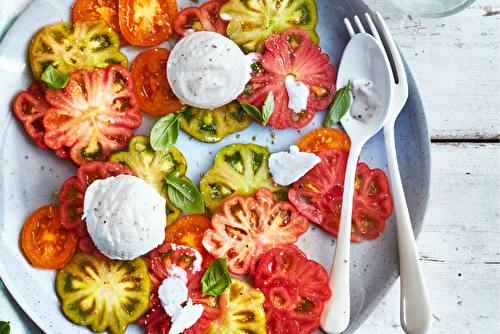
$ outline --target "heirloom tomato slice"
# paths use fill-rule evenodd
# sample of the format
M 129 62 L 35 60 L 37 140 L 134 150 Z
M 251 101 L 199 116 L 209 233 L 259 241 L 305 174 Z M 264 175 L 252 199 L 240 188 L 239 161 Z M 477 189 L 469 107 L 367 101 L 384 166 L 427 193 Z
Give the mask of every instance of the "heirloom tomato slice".
M 267 187 L 273 192 L 275 201 L 287 200 L 287 194 L 289 187 L 280 186 L 274 182 L 272 176 L 269 171 L 268 162 L 270 153 L 267 148 L 254 144 L 231 144 L 221 149 L 216 156 L 214 164 L 201 179 L 200 188 L 205 204 L 210 210 L 212 214 L 221 212 L 222 206 L 225 200 L 235 195 L 250 196 L 254 196 L 257 190 L 262 187 Z
M 85 220 L 82 219 L 85 194 L 87 189 L 95 180 L 123 174 L 136 176 L 130 169 L 116 162 L 90 162 L 78 168 L 77 175 L 66 179 L 61 187 L 59 197 L 60 203 L 60 216 L 62 224 L 68 229 L 75 230 L 80 238 L 79 245 L 82 251 L 94 253 L 99 259 L 109 259 L 99 251 L 88 233 Z
M 261 110 L 265 100 L 271 91 L 274 97 L 274 109 L 267 123 L 278 129 L 283 129 L 289 126 L 296 129 L 304 127 L 313 119 L 316 111 L 326 108 L 332 101 L 336 92 L 334 81 L 336 71 L 329 61 L 329 55 L 321 53 L 321 47 L 313 45 L 309 36 L 303 29 L 291 28 L 284 31 L 282 35 L 272 35 L 267 38 L 265 54 L 254 53 L 253 59 L 251 79 L 246 85 L 244 92 L 238 97 L 238 101 L 250 103 Z M 286 81 L 290 84 L 302 84 L 306 86 L 308 91 L 307 103 L 304 109 L 294 110 L 289 107 L 290 98 L 286 86 Z
M 203 259 L 202 264 L 203 268 L 208 268 L 215 258 L 204 248 L 202 241 L 204 232 L 211 227 L 211 220 L 206 216 L 198 214 L 191 214 L 182 217 L 177 220 L 165 230 L 165 242 L 168 242 L 183 245 L 191 247 L 199 251 Z
M 300 0 L 290 1 L 270 0 L 266 1 L 252 0 L 245 1 L 237 0 L 231 0 L 223 6 L 220 11 L 222 18 L 230 21 L 227 30 L 228 36 L 246 53 L 254 51 L 259 52 L 263 52 L 268 46 L 264 44 L 267 37 L 272 34 L 280 34 L 288 28 L 302 28 L 310 37 L 314 44 L 319 44 L 319 38 L 315 30 L 318 17 L 316 4 L 314 0 Z
M 166 70 L 167 62 L 171 51 L 164 48 L 155 48 L 139 53 L 134 60 L 131 67 L 131 73 L 135 84 L 134 88 L 140 102 L 141 109 L 152 115 L 164 115 L 168 113 L 176 112 L 182 108 L 184 104 L 175 96 L 167 80 Z
M 118 14 L 118 0 L 76 0 L 72 8 L 72 22 L 74 23 L 78 21 L 91 21 L 103 19 L 119 34 L 121 46 L 127 45 L 128 41 L 123 36 L 120 30 Z
M 189 181 L 185 175 L 187 166 L 186 160 L 180 151 L 172 145 L 169 149 L 155 151 L 151 146 L 149 136 L 138 135 L 130 139 L 127 150 L 121 150 L 113 152 L 108 158 L 109 161 L 117 162 L 131 169 L 135 174 L 153 187 L 160 195 L 166 199 L 167 226 L 171 224 L 178 218 L 182 211 L 173 204 L 169 198 L 167 191 L 165 191 L 167 176 L 174 172 L 178 172 L 180 177 Z
M 291 201 L 300 213 L 313 222 L 320 225 L 330 234 L 337 236 L 341 212 L 345 170 L 347 163 L 348 153 L 339 149 L 328 149 L 319 154 L 321 161 L 299 180 L 294 183 L 288 194 Z M 385 228 L 385 220 L 392 214 L 393 204 L 388 178 L 381 169 L 370 169 L 365 163 L 358 163 L 356 170 L 351 231 L 351 242 L 360 242 L 367 240 L 371 240 L 379 236 Z
M 112 29 L 104 19 L 96 21 L 80 21 L 73 24 L 66 22 L 57 22 L 46 26 L 39 31 L 32 39 L 29 52 L 31 68 L 36 79 L 46 88 L 45 82 L 41 81 L 41 76 L 47 67 L 51 65 L 63 74 L 68 75 L 75 70 L 80 69 L 84 69 L 91 71 L 98 67 L 105 68 L 111 64 L 118 64 L 128 68 L 128 60 L 126 56 L 119 51 L 120 41 L 118 33 Z
M 266 188 L 260 188 L 256 193 L 255 197 L 234 196 L 226 200 L 223 205 L 222 212 L 214 215 L 211 222 L 212 227 L 204 232 L 203 245 L 216 258 L 222 257 L 227 259 L 228 270 L 235 275 L 242 275 L 249 273 L 253 278 L 260 260 L 269 249 L 279 246 L 292 244 L 296 242 L 299 236 L 308 230 L 308 220 L 297 211 L 291 203 L 282 201 L 275 203 L 272 192 Z
M 110 65 L 107 69 L 97 68 L 91 74 L 85 69 L 78 70 L 70 74 L 69 82 L 64 89 L 58 90 L 47 89 L 46 99 L 53 106 L 47 112 L 43 120 L 46 132 L 44 138 L 45 143 L 52 149 L 57 150 L 63 147 L 69 147 L 72 161 L 78 165 L 82 165 L 90 161 L 105 161 L 111 153 L 117 150 L 126 148 L 129 140 L 134 136 L 132 129 L 138 127 L 142 121 L 138 99 L 134 91 L 132 78 L 127 69 L 119 65 Z
M 296 145 L 301 152 L 313 153 L 317 155 L 323 151 L 330 148 L 338 148 L 344 151 L 349 152 L 351 143 L 349 136 L 345 133 L 337 129 L 326 127 L 321 127 L 315 129 L 308 133 L 297 142 Z
M 218 33 L 227 37 L 226 29 L 228 24 L 219 17 L 220 8 L 228 1 L 226 0 L 211 0 L 198 7 L 193 6 L 185 8 L 179 12 L 174 21 L 174 29 L 179 36 L 183 37 L 189 33 L 196 31 L 210 31 Z
M 163 41 L 173 33 L 173 23 L 178 11 L 176 0 L 118 0 L 119 4 L 119 19 L 120 29 L 124 37 L 133 45 L 146 46 L 151 46 L 156 45 Z
M 248 127 L 252 123 L 252 118 L 246 113 L 237 101 L 233 101 L 225 105 L 214 109 L 206 109 L 189 106 L 184 106 L 181 111 L 180 125 L 183 130 L 198 140 L 211 143 L 218 142 L 228 135 L 241 131 Z
M 78 243 L 78 236 L 76 231 L 66 229 L 61 222 L 59 212 L 59 207 L 47 205 L 38 209 L 29 216 L 23 227 L 21 240 L 23 249 L 30 262 L 36 267 L 43 269 L 59 269 L 68 263 L 76 250 Z
M 151 282 L 149 277 L 147 264 L 142 256 L 130 261 L 111 260 L 107 261 L 96 258 L 93 254 L 81 252 L 74 255 L 70 262 L 57 272 L 55 284 L 56 291 L 61 301 L 61 307 L 66 317 L 75 324 L 87 326 L 94 332 L 101 332 L 107 329 L 112 334 L 121 334 L 125 332 L 129 324 L 136 321 L 148 308 L 150 296 Z
M 307 259 L 306 255 L 296 246 L 273 248 L 264 255 L 256 271 L 254 286 L 265 294 L 264 308 L 267 320 L 266 327 L 269 334 L 283 334 L 287 333 L 302 334 L 311 333 L 318 328 L 325 301 L 332 297 L 328 282 L 328 273 L 320 264 L 312 260 Z
M 266 334 L 266 316 L 262 306 L 265 300 L 263 293 L 249 284 L 235 277 L 231 277 L 232 283 L 226 291 L 229 300 L 225 311 L 219 316 L 212 320 L 210 327 L 203 334 L 241 334 L 245 333 L 260 334 Z
M 210 326 L 210 321 L 220 315 L 224 310 L 228 302 L 228 298 L 226 293 L 216 297 L 209 295 L 202 297 L 201 279 L 206 270 L 201 267 L 201 256 L 199 252 L 189 247 L 166 242 L 150 252 L 150 258 L 146 258 L 151 279 L 151 292 L 150 305 L 147 313 L 137 322 L 146 326 L 146 330 L 148 334 L 168 333 L 172 322 L 170 317 L 165 311 L 158 296 L 158 289 L 165 279 L 172 277 L 176 277 L 182 280 L 186 285 L 188 289 L 188 297 L 192 300 L 194 304 L 201 304 L 204 308 L 202 315 L 195 324 L 183 332 L 185 334 L 201 334 L 204 330 Z

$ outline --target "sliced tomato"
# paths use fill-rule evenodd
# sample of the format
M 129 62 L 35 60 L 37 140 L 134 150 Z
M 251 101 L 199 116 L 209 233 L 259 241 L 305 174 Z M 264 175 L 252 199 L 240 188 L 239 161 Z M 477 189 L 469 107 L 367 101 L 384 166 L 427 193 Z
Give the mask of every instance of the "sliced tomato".
M 173 24 L 175 17 L 178 13 L 178 9 L 176 0 L 119 0 L 119 18 L 120 30 L 127 41 L 134 45 L 145 46 L 151 46 L 156 45 L 163 41 L 173 33 Z
M 135 85 L 134 84 L 135 91 L 139 99 L 142 110 L 152 115 L 165 115 L 165 114 L 179 111 L 184 105 L 174 94 L 167 80 L 166 68 L 168 59 L 171 52 L 164 48 L 155 48 L 139 53 L 132 63 L 131 72 Z
M 71 159 L 78 165 L 82 165 L 90 161 L 105 161 L 110 154 L 114 151 L 127 148 L 128 141 L 134 136 L 132 129 L 138 127 L 142 121 L 138 99 L 134 91 L 132 79 L 129 70 L 119 65 L 110 65 L 107 69 L 97 68 L 90 74 L 87 70 L 81 69 L 70 74 L 69 82 L 64 89 L 58 90 L 47 89 L 46 99 L 53 106 L 47 112 L 43 119 L 45 130 L 44 141 L 51 149 L 58 150 L 64 147 L 70 148 Z
M 165 242 L 174 243 L 191 247 L 199 251 L 203 258 L 202 265 L 204 268 L 208 268 L 211 263 L 213 262 L 214 258 L 203 246 L 202 241 L 204 232 L 211 227 L 211 220 L 205 216 L 197 214 L 192 214 L 181 217 L 177 220 L 165 230 Z
M 287 333 L 302 334 L 311 333 L 318 328 L 325 301 L 331 297 L 331 291 L 328 284 L 328 273 L 320 264 L 312 260 L 307 259 L 306 255 L 297 247 L 293 245 L 288 247 L 280 247 L 271 249 L 262 259 L 256 271 L 254 287 L 262 291 L 265 296 L 264 309 L 266 313 L 266 328 L 268 334 L 283 334 Z
M 253 57 L 254 61 L 252 66 L 253 70 L 250 80 L 247 84 L 244 91 L 237 99 L 241 102 L 247 102 L 261 110 L 265 100 L 271 91 L 274 97 L 274 110 L 267 122 L 277 129 L 283 129 L 289 126 L 296 129 L 304 127 L 313 119 L 316 111 L 326 108 L 332 101 L 336 92 L 334 81 L 336 71 L 329 61 L 329 55 L 321 53 L 321 47 L 313 45 L 309 36 L 306 31 L 296 28 L 291 28 L 284 31 L 282 35 L 272 35 L 267 38 L 265 54 L 255 53 Z M 299 84 L 305 84 L 309 92 L 305 108 L 298 110 L 292 110 L 289 106 L 290 98 L 285 83 L 287 77 Z
M 303 177 L 294 183 L 288 194 L 290 200 L 300 213 L 313 222 L 320 225 L 330 234 L 337 237 L 342 205 L 343 190 L 348 153 L 339 149 L 328 149 L 319 154 L 321 161 Z M 385 227 L 385 220 L 392 214 L 393 203 L 387 176 L 381 169 L 370 169 L 365 163 L 358 163 L 356 170 L 355 190 L 354 194 L 351 233 L 351 242 L 361 242 L 365 240 L 372 240 L 380 235 Z
M 78 236 L 76 231 L 65 228 L 61 222 L 59 212 L 59 207 L 47 205 L 38 209 L 29 216 L 23 227 L 21 240 L 23 249 L 30 262 L 36 267 L 43 269 L 57 269 L 61 268 L 69 262 L 75 251 L 78 244 Z
M 107 259 L 107 257 L 100 253 L 90 236 L 87 230 L 85 220 L 82 219 L 85 193 L 89 185 L 98 179 L 104 179 L 110 176 L 116 176 L 122 174 L 135 175 L 130 169 L 116 162 L 91 162 L 84 165 L 79 168 L 76 176 L 66 179 L 61 187 L 59 196 L 60 204 L 60 215 L 62 224 L 69 230 L 75 230 L 80 239 L 79 244 L 82 251 L 94 253 L 99 259 Z
M 189 33 L 196 31 L 211 31 L 227 36 L 226 29 L 228 24 L 219 17 L 220 8 L 228 1 L 226 0 L 211 0 L 198 7 L 188 7 L 181 10 L 174 20 L 174 28 L 177 34 L 182 37 Z
M 166 313 L 158 296 L 158 290 L 163 281 L 167 278 L 172 277 L 177 277 L 187 282 L 188 296 L 194 303 L 203 305 L 204 310 L 201 316 L 195 324 L 183 332 L 185 334 L 200 334 L 210 326 L 210 320 L 215 318 L 223 312 L 228 302 L 227 294 L 225 293 L 217 297 L 208 295 L 202 298 L 201 279 L 206 270 L 200 266 L 201 262 L 201 254 L 193 248 L 166 242 L 152 251 L 149 258 L 145 257 L 148 264 L 151 281 L 151 296 L 149 309 L 144 317 L 138 320 L 138 324 L 146 324 L 147 334 L 168 333 L 171 326 L 171 318 Z
M 203 238 L 203 245 L 216 258 L 222 257 L 227 259 L 228 270 L 235 275 L 243 275 L 247 273 L 254 277 L 256 269 L 263 255 L 270 249 L 274 247 L 293 244 L 299 236 L 307 231 L 308 225 L 308 220 L 296 211 L 292 204 L 283 201 L 275 203 L 272 192 L 267 188 L 259 188 L 256 193 L 255 197 L 234 196 L 224 202 L 222 212 L 214 215 L 211 222 L 212 228 L 206 231 Z
M 90 21 L 103 19 L 120 35 L 120 45 L 123 46 L 128 44 L 128 42 L 121 33 L 119 24 L 118 11 L 118 0 L 76 0 L 72 8 L 72 19 L 73 23 L 80 21 Z
M 325 127 L 321 127 L 313 130 L 300 139 L 296 144 L 300 151 L 303 152 L 313 153 L 317 155 L 323 151 L 330 148 L 338 148 L 344 151 L 349 152 L 351 143 L 349 136 L 345 133 L 339 130 L 333 128 Z

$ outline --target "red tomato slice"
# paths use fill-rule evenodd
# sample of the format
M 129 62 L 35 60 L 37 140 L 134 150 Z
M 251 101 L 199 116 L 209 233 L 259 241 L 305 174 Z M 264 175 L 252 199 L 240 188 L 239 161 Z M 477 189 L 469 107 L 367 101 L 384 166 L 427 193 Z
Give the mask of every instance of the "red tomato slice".
M 94 253 L 99 259 L 109 259 L 100 253 L 91 238 L 87 230 L 85 220 L 82 219 L 85 193 L 89 185 L 98 179 L 104 179 L 110 176 L 116 176 L 122 174 L 135 175 L 131 170 L 119 163 L 113 162 L 90 162 L 80 167 L 77 172 L 77 176 L 71 177 L 64 181 L 61 187 L 59 196 L 60 204 L 60 215 L 62 224 L 69 230 L 75 230 L 80 239 L 79 244 L 82 251 Z
M 128 42 L 124 37 L 121 32 L 119 24 L 118 9 L 118 0 L 76 0 L 72 8 L 72 22 L 81 21 L 90 21 L 103 19 L 120 35 L 120 45 L 123 46 L 128 44 Z
M 78 244 L 78 237 L 76 231 L 66 229 L 61 222 L 58 207 L 46 205 L 38 209 L 28 218 L 23 227 L 21 240 L 23 249 L 30 262 L 36 267 L 43 269 L 57 269 L 61 268 L 69 262 L 75 251 Z
M 321 127 L 313 130 L 300 139 L 296 144 L 300 151 L 304 152 L 313 153 L 317 155 L 323 151 L 330 148 L 338 148 L 344 151 L 349 152 L 351 143 L 349 136 L 345 133 L 339 130 L 333 128 L 325 127 Z
M 337 237 L 342 204 L 343 189 L 348 153 L 338 149 L 328 149 L 319 154 L 322 161 L 300 179 L 294 183 L 288 194 L 290 200 L 299 212 L 315 223 L 320 225 L 330 234 Z M 380 235 L 385 227 L 385 220 L 392 214 L 393 204 L 388 178 L 382 170 L 378 169 L 371 170 L 365 163 L 358 163 L 356 171 L 355 191 L 353 203 L 351 242 L 361 242 L 365 240 L 372 240 Z
M 174 29 L 179 36 L 183 37 L 188 33 L 195 31 L 211 31 L 227 36 L 226 30 L 228 23 L 222 20 L 219 15 L 220 8 L 228 1 L 226 0 L 212 0 L 198 7 L 187 7 L 180 11 L 174 21 Z
M 322 54 L 319 46 L 313 44 L 309 36 L 305 30 L 297 28 L 289 28 L 280 35 L 270 35 L 266 40 L 266 54 L 254 53 L 254 60 L 252 77 L 245 87 L 245 91 L 238 97 L 238 101 L 250 103 L 261 110 L 268 93 L 272 91 L 274 98 L 274 110 L 267 122 L 277 129 L 283 129 L 289 126 L 296 129 L 304 127 L 314 118 L 315 111 L 325 109 L 332 101 L 336 92 L 334 81 L 336 71 L 329 61 L 328 54 Z M 298 113 L 288 107 L 289 97 L 285 84 L 285 79 L 290 76 L 295 81 L 305 84 L 309 91 L 306 108 Z
M 289 333 L 300 334 L 311 333 L 318 328 L 325 301 L 331 297 L 331 291 L 328 284 L 328 274 L 322 266 L 313 260 L 308 260 L 306 256 L 297 246 L 273 248 L 262 258 L 255 275 L 254 287 L 263 292 L 265 296 L 265 301 L 263 305 L 266 315 L 266 328 L 268 334 L 282 334 Z
M 201 254 L 191 247 L 188 247 L 166 242 L 150 252 L 150 258 L 146 257 L 147 262 L 151 279 L 151 296 L 149 309 L 144 317 L 138 320 L 138 324 L 146 324 L 146 330 L 148 334 L 168 333 L 171 326 L 171 319 L 166 313 L 158 296 L 158 290 L 163 281 L 169 277 L 179 277 L 178 273 L 184 271 L 187 279 L 188 297 L 192 300 L 194 304 L 201 304 L 204 308 L 202 315 L 195 324 L 183 332 L 185 334 L 200 334 L 211 325 L 210 320 L 215 318 L 223 312 L 227 305 L 228 301 L 228 297 L 226 293 L 216 297 L 208 295 L 202 298 L 201 279 L 206 270 L 200 267 L 201 259 Z
M 178 12 L 178 9 L 176 0 L 119 0 L 119 21 L 121 32 L 127 41 L 134 45 L 145 46 L 151 46 L 156 45 L 163 41 L 173 33 L 173 22 Z
M 165 230 L 165 242 L 167 242 L 189 246 L 199 251 L 203 258 L 202 265 L 204 268 L 208 268 L 211 263 L 213 262 L 214 258 L 204 247 L 202 243 L 204 231 L 211 227 L 211 220 L 205 216 L 197 214 L 192 214 L 181 217 L 177 220 Z
M 306 218 L 297 212 L 295 208 L 288 202 L 283 201 L 275 203 L 272 192 L 267 188 L 259 188 L 256 193 L 255 197 L 234 196 L 225 201 L 222 208 L 222 212 L 214 215 L 211 222 L 212 228 L 206 231 L 203 238 L 203 245 L 216 258 L 223 257 L 227 259 L 228 270 L 235 275 L 242 275 L 249 273 L 253 277 L 258 264 L 263 255 L 270 249 L 274 247 L 293 244 L 299 236 L 308 230 L 308 222 Z
M 176 97 L 170 87 L 167 79 L 166 68 L 167 62 L 171 51 L 164 48 L 155 48 L 139 53 L 134 60 L 131 67 L 131 73 L 135 84 L 134 87 L 140 102 L 141 109 L 152 115 L 160 116 L 165 114 L 179 111 L 183 107 L 183 103 Z
M 78 165 L 82 165 L 90 161 L 105 161 L 110 154 L 114 151 L 127 148 L 128 142 L 134 135 L 132 129 L 137 127 L 141 124 L 142 120 L 138 99 L 134 91 L 132 77 L 127 69 L 119 65 L 110 65 L 106 69 L 96 68 L 91 74 L 83 69 L 75 71 L 70 74 L 69 81 L 65 88 L 60 90 L 47 89 L 46 99 L 53 106 L 47 112 L 43 119 L 46 132 L 44 136 L 45 143 L 52 149 L 58 150 L 64 147 L 70 148 L 70 154 L 72 161 Z

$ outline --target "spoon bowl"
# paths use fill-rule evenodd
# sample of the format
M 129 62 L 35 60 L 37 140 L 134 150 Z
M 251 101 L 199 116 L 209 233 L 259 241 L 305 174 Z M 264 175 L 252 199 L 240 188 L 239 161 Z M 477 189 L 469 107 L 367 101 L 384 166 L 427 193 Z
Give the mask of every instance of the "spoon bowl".
M 392 95 L 393 82 L 390 69 L 390 65 L 387 56 L 381 46 L 371 35 L 364 33 L 358 33 L 350 40 L 344 51 L 339 68 L 337 78 L 337 88 L 344 87 L 352 80 L 365 78 L 370 80 L 373 84 L 373 90 L 377 93 L 380 103 L 378 109 L 367 122 L 353 117 L 350 108 L 341 120 L 342 125 L 351 139 L 351 147 L 346 168 L 342 208 L 334 259 L 330 275 L 329 284 L 332 291 L 332 297 L 326 303 L 320 319 L 320 325 L 326 333 L 334 334 L 343 332 L 349 324 L 350 314 L 349 274 L 350 260 L 350 246 L 352 211 L 354 188 L 355 171 L 358 159 L 363 145 L 382 128 L 386 119 Z

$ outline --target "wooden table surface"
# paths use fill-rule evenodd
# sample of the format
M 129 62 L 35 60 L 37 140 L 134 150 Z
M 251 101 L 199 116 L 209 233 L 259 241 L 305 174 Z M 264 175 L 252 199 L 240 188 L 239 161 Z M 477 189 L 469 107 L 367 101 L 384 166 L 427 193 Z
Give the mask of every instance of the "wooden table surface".
M 426 114 L 431 141 L 431 180 L 429 204 L 423 228 L 417 242 L 420 259 L 430 298 L 434 320 L 430 333 L 485 334 L 500 332 L 500 232 L 500 188 L 500 125 L 499 121 L 500 107 L 500 0 L 479 0 L 463 11 L 447 18 L 429 19 L 413 17 L 402 12 L 386 0 L 366 0 L 370 7 L 381 12 L 415 79 Z M 403 333 L 399 319 L 399 284 L 396 284 L 381 304 L 356 333 L 362 334 L 385 333 Z M 11 298 L 0 294 L 0 299 Z

